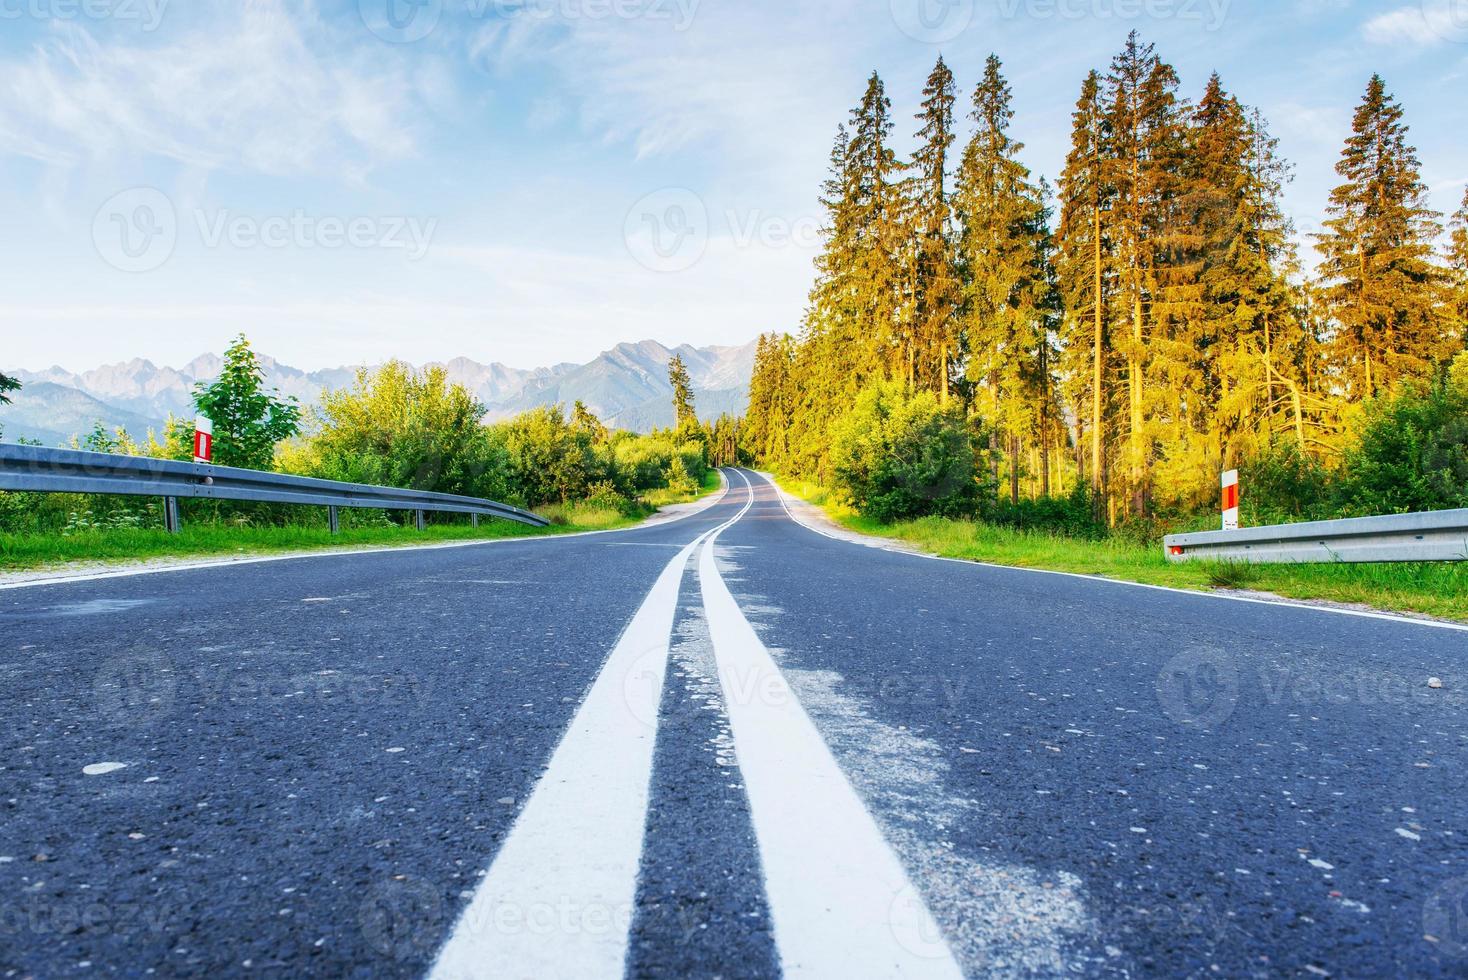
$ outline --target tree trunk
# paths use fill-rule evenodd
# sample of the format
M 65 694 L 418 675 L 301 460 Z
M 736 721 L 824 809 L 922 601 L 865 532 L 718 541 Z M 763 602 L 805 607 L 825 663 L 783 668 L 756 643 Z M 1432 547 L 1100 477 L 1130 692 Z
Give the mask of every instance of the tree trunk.
M 1010 498 L 1012 504 L 1017 505 L 1019 501 L 1021 446 L 1018 435 L 1010 435 Z
M 1099 502 L 1104 493 L 1102 482 L 1102 448 L 1103 440 L 1102 415 L 1103 348 L 1103 279 L 1100 211 L 1099 206 L 1094 210 L 1093 229 L 1094 289 L 1094 324 L 1091 444 L 1091 476 L 1096 493 L 1096 507 L 1101 507 Z M 1098 509 L 1096 516 L 1101 517 Z

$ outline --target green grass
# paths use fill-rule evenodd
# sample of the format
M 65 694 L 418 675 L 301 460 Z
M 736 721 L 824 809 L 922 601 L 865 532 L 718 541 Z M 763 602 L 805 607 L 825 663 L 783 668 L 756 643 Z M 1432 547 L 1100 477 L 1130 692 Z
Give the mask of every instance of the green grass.
M 1315 599 L 1363 605 L 1382 610 L 1413 612 L 1468 622 L 1468 563 L 1431 563 L 1307 565 L 1244 565 L 1222 562 L 1171 564 L 1163 555 L 1160 541 L 1150 546 L 1120 539 L 1090 541 L 1041 532 L 1021 531 L 968 521 L 931 518 L 888 525 L 860 516 L 821 487 L 793 481 L 781 481 L 787 491 L 823 508 L 834 521 L 854 531 L 900 540 L 924 552 L 943 556 L 1019 567 L 1063 571 L 1194 590 L 1241 589 L 1261 591 L 1295 599 Z
M 700 499 L 718 490 L 721 484 L 718 471 L 711 469 L 705 473 L 703 482 L 699 490 L 692 494 L 668 489 L 659 489 L 646 492 L 643 496 L 643 501 L 653 508 L 659 508 Z
M 246 526 L 186 521 L 179 535 L 169 535 L 160 528 L 94 530 L 66 535 L 59 533 L 0 533 L 0 572 L 57 568 L 79 563 L 115 564 L 155 559 L 264 555 L 321 549 L 399 546 L 541 536 L 632 527 L 664 506 L 696 500 L 718 488 L 717 472 L 697 492 L 679 493 L 663 490 L 647 494 L 630 515 L 616 508 L 581 502 L 543 506 L 537 511 L 554 523 L 545 529 L 510 522 L 486 520 L 475 530 L 466 518 L 454 518 L 446 523 L 432 523 L 423 531 L 382 522 L 374 515 L 343 514 L 343 531 L 333 537 L 325 525 Z M 366 526 L 349 526 L 355 518 Z

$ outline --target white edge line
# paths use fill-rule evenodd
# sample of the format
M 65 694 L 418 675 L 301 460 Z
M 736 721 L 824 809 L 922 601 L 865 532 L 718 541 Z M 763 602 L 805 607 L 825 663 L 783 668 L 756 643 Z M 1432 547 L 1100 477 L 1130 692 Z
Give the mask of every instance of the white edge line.
M 1396 623 L 1464 632 L 1468 632 L 1468 625 L 1408 617 L 1389 613 L 1311 605 L 1307 603 L 1236 596 L 1150 584 L 1086 574 L 1033 568 L 933 555 L 913 550 L 883 549 L 895 554 L 974 567 L 983 567 L 1036 574 L 1067 577 L 1120 586 L 1152 590 L 1205 599 L 1237 602 L 1379 620 Z M 876 543 L 896 540 L 875 537 L 870 545 L 840 537 L 805 522 L 792 511 L 786 499 L 789 495 L 767 472 L 753 471 L 774 488 L 787 514 L 794 523 L 807 530 L 837 542 L 862 547 L 882 547 Z
M 137 576 L 185 572 L 289 561 L 428 551 L 534 542 L 560 541 L 600 535 L 623 534 L 669 526 L 697 515 L 722 501 L 730 491 L 729 481 L 721 474 L 722 492 L 699 501 L 703 506 L 663 521 L 655 521 L 655 515 L 646 522 L 632 527 L 554 535 L 513 537 L 428 544 L 373 547 L 357 549 L 345 548 L 312 552 L 199 561 L 190 563 L 157 567 L 130 568 L 35 579 L 18 582 L 0 582 L 0 591 L 64 585 Z

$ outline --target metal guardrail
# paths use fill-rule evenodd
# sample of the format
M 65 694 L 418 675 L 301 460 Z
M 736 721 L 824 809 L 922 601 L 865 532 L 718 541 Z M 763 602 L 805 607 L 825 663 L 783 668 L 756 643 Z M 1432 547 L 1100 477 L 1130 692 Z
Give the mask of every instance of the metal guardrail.
M 1325 521 L 1232 530 L 1169 535 L 1163 544 L 1169 561 L 1176 562 L 1206 559 L 1252 563 L 1351 563 L 1468 560 L 1468 509 Z
M 550 522 L 537 514 L 490 500 L 414 490 L 355 484 L 205 464 L 8 444 L 0 444 L 0 490 L 51 493 L 74 493 L 164 497 L 166 523 L 170 531 L 178 531 L 177 499 L 190 498 L 327 506 L 332 533 L 339 530 L 338 515 L 339 508 L 413 511 L 420 530 L 427 512 L 470 514 L 477 524 L 479 517 L 505 519 L 541 528 Z

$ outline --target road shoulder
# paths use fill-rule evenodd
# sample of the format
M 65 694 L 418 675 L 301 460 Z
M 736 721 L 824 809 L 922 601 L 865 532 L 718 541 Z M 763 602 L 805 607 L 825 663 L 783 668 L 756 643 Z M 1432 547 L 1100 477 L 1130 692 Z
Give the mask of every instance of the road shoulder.
M 937 560 L 1010 569 L 1041 574 L 1066 575 L 1143 588 L 1159 589 L 1215 598 L 1312 608 L 1361 616 L 1376 616 L 1463 629 L 1466 625 L 1459 620 L 1388 607 L 1315 598 L 1299 598 L 1261 590 L 1204 588 L 1159 585 L 1110 576 L 1029 567 L 941 555 L 917 547 L 901 540 L 876 536 L 851 529 L 836 521 L 822 508 L 791 493 L 782 486 L 773 474 L 763 471 L 755 471 L 774 488 L 792 519 L 806 529 L 832 539 L 872 548 Z
M 595 535 L 622 533 L 670 524 L 699 514 L 721 501 L 728 491 L 728 480 L 721 477 L 721 487 L 694 501 L 666 506 L 641 522 L 620 528 L 551 535 L 523 535 L 426 543 L 354 545 L 302 549 L 274 552 L 246 551 L 231 555 L 212 555 L 192 557 L 174 556 L 136 560 L 73 562 L 22 571 L 0 571 L 0 590 L 80 582 L 99 579 L 312 558 L 475 547 L 535 540 L 558 540 Z

